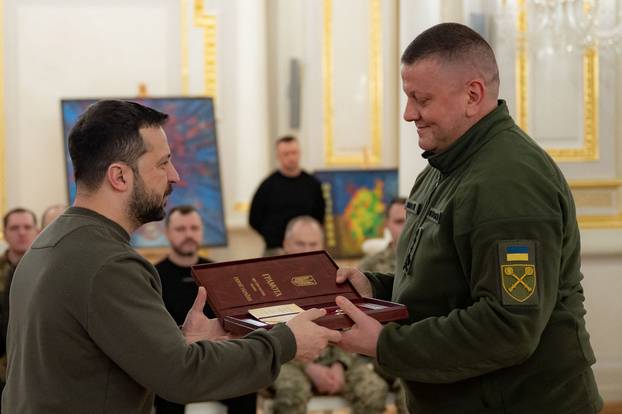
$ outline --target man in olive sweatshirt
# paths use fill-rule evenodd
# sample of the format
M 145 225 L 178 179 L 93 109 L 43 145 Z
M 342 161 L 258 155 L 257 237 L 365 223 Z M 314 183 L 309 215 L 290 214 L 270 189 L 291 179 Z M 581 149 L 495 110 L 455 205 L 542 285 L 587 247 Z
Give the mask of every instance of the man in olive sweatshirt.
M 591 366 L 595 361 L 585 324 L 580 265 L 580 243 L 574 203 L 568 184 L 553 160 L 513 122 L 504 101 L 498 101 L 499 75 L 493 51 L 483 38 L 467 27 L 456 23 L 443 23 L 424 31 L 408 46 L 402 57 L 403 90 L 407 97 L 404 120 L 415 123 L 423 155 L 430 163 L 416 180 L 406 205 L 407 219 L 397 247 L 396 274 L 362 273 L 354 269 L 341 269 L 336 280 L 350 279 L 361 294 L 393 300 L 408 306 L 410 319 L 402 324 L 391 323 L 383 327 L 342 298 L 337 301 L 357 324 L 342 337 L 343 348 L 376 357 L 382 370 L 403 380 L 410 410 L 418 414 L 459 413 L 504 414 L 597 413 L 602 407 Z
M 295 356 L 306 361 L 317 357 L 328 341 L 338 341 L 341 334 L 315 325 L 312 320 L 325 313 L 314 308 L 269 331 L 258 330 L 239 340 L 220 340 L 226 335 L 217 319 L 208 319 L 202 312 L 206 299 L 205 288 L 199 288 L 196 299 L 180 329 L 167 311 L 161 297 L 161 283 L 155 268 L 129 245 L 130 234 L 144 223 L 162 219 L 167 198 L 179 177 L 173 165 L 163 125 L 168 116 L 134 102 L 118 101 L 100 101 L 87 109 L 69 134 L 69 150 L 74 167 L 77 189 L 74 205 L 47 227 L 21 261 L 15 272 L 10 298 L 11 307 L 8 334 L 8 378 L 2 401 L 2 411 L 6 413 L 72 413 L 149 414 L 153 405 L 154 393 L 180 403 L 222 399 L 250 392 L 269 385 L 277 376 L 280 366 Z

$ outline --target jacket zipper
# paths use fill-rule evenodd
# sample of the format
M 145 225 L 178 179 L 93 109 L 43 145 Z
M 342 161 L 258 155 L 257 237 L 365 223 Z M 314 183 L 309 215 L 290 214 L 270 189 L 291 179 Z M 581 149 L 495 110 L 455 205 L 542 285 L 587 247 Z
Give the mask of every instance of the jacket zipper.
M 409 274 L 413 264 L 415 254 L 418 248 L 422 235 L 424 229 L 423 224 L 428 214 L 431 207 L 433 197 L 441 181 L 441 174 L 439 173 L 433 187 L 424 205 L 419 218 L 416 224 L 416 229 L 414 238 L 408 250 L 408 252 L 402 268 L 404 276 L 405 275 Z

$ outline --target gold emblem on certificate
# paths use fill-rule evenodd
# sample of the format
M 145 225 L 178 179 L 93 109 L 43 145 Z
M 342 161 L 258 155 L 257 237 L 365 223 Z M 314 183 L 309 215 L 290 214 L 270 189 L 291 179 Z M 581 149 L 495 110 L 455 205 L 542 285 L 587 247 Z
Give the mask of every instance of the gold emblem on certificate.
M 318 284 L 318 283 L 315 278 L 311 275 L 302 275 L 300 276 L 296 276 L 291 278 L 291 283 L 295 286 L 299 287 L 314 286 Z

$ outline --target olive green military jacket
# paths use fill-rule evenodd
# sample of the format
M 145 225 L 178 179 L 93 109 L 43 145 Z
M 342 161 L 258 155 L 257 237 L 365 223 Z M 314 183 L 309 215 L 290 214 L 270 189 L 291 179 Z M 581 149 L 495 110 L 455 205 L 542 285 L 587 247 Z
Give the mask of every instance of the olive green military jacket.
M 8 257 L 8 248 L 0 257 L 0 294 L 5 292 L 7 284 L 9 274 L 14 270 L 14 265 L 10 261 Z
M 584 320 L 584 297 L 581 285 L 579 232 L 571 192 L 562 174 L 550 157 L 512 121 L 505 103 L 501 101 L 498 107 L 469 130 L 445 152 L 435 155 L 424 153 L 430 163 L 417 179 L 407 203 L 407 220 L 397 250 L 396 275 L 367 274 L 373 286 L 375 296 L 407 305 L 410 315 L 408 323 L 387 325 L 382 331 L 378 343 L 378 362 L 385 371 L 404 380 L 410 409 L 418 414 L 435 413 L 595 413 L 602 405 L 590 366 L 595 362 Z
M 251 392 L 268 385 L 276 378 L 281 364 L 293 358 L 296 350 L 295 339 L 288 327 L 280 324 L 270 331 L 258 330 L 241 340 L 219 341 L 202 341 L 187 345 L 184 337 L 162 302 L 160 279 L 154 267 L 129 245 L 129 236 L 119 225 L 92 211 L 79 208 L 70 208 L 42 232 L 16 269 L 10 293 L 11 308 L 8 337 L 8 379 L 2 402 L 2 412 L 19 414 L 50 413 L 149 414 L 152 408 L 154 392 L 169 400 L 181 403 L 223 399 Z
M 6 344 L 5 342 L 6 330 L 8 322 L 8 293 L 7 291 L 11 277 L 15 267 L 8 258 L 8 248 L 0 257 L 0 328 L 2 337 L 0 347 L 0 384 L 4 384 L 6 380 Z

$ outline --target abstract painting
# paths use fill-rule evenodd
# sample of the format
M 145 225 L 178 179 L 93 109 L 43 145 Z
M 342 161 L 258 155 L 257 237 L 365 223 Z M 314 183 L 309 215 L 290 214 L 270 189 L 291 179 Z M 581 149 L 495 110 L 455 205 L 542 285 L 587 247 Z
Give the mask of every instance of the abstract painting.
M 222 192 L 213 101 L 209 98 L 146 98 L 142 99 L 127 99 L 155 109 L 170 115 L 164 127 L 172 153 L 172 159 L 180 177 L 180 181 L 169 198 L 167 208 L 182 204 L 190 204 L 197 208 L 203 220 L 204 226 L 204 246 L 222 246 L 227 244 L 227 236 L 224 217 Z M 88 106 L 98 101 L 98 99 L 66 99 L 61 101 L 68 191 L 69 202 L 73 202 L 76 189 L 72 165 L 68 151 L 67 138 L 70 130 Z M 132 244 L 138 248 L 164 247 L 169 245 L 164 233 L 164 223 L 163 221 L 145 224 L 132 235 Z

